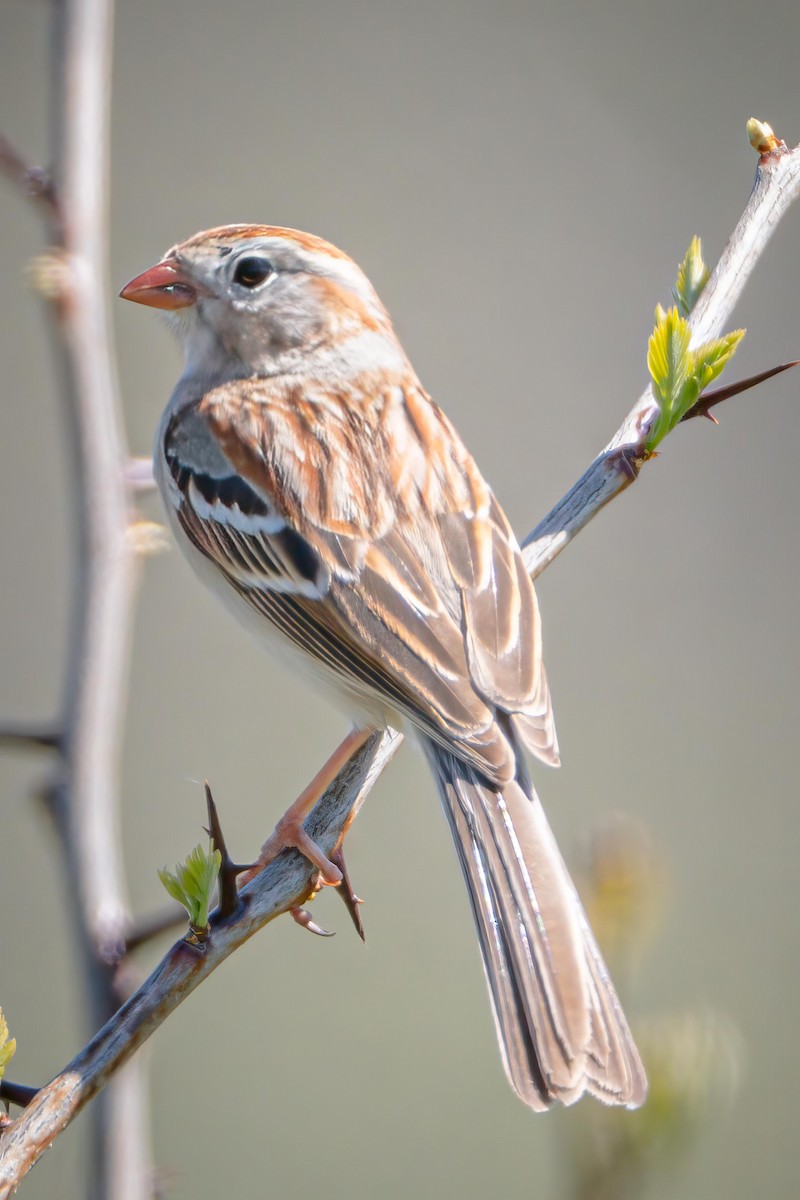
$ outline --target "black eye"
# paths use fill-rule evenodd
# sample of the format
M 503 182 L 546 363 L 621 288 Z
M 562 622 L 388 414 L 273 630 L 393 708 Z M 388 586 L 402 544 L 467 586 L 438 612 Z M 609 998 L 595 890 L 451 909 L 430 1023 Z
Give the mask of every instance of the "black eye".
M 273 272 L 273 267 L 267 259 L 255 256 L 249 256 L 241 259 L 237 263 L 233 277 L 234 282 L 246 288 L 255 288 L 262 284 Z

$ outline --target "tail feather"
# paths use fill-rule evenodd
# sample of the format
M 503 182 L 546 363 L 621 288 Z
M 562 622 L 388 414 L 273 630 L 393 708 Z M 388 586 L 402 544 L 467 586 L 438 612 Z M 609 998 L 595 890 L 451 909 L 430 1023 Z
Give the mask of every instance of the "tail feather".
M 575 889 L 535 793 L 528 794 L 516 779 L 499 791 L 438 744 L 427 740 L 424 747 L 435 774 L 466 881 L 479 938 L 505 1070 L 514 1090 L 530 1107 L 541 1111 L 557 1101 L 569 1105 L 588 1092 L 606 1103 L 635 1107 L 644 1100 L 647 1083 L 636 1047 Z

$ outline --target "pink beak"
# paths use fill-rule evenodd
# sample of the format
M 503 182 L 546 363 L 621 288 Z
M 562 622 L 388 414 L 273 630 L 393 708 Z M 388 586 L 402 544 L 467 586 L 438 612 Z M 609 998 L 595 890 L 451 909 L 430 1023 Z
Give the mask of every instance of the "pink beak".
M 164 261 L 148 269 L 131 280 L 120 292 L 121 298 L 165 310 L 175 310 L 193 305 L 200 294 L 207 294 L 204 289 L 193 282 L 172 263 Z

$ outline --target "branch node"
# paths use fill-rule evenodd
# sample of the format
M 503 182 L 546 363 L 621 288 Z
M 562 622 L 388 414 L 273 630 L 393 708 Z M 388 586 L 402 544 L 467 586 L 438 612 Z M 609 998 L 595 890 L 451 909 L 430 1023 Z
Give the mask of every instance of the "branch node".
M 611 452 L 616 470 L 626 481 L 624 486 L 635 482 L 638 478 L 643 464 L 655 455 L 643 449 L 643 446 L 632 446 L 628 445 Z
M 71 256 L 64 250 L 55 247 L 33 257 L 26 268 L 26 275 L 31 286 L 43 299 L 58 306 L 64 306 L 72 294 L 72 280 L 73 264 Z
M 189 930 L 182 940 L 183 944 L 195 951 L 202 954 L 206 953 L 208 940 L 210 934 L 210 926 L 201 927 L 190 924 Z

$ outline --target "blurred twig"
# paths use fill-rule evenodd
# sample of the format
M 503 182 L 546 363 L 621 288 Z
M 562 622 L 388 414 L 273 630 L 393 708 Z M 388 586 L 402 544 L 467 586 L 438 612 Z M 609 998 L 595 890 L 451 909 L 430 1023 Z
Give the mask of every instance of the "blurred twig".
M 563 1145 L 563 1162 L 570 1200 L 638 1200 L 656 1176 L 661 1181 L 685 1158 L 721 1107 L 737 1094 L 743 1059 L 742 1038 L 733 1023 L 722 1013 L 703 1007 L 680 1012 L 667 1012 L 636 1023 L 636 1038 L 647 1072 L 649 1088 L 647 1103 L 633 1113 L 598 1105 L 582 1105 L 568 1117 L 562 1113 L 557 1126 Z M 592 926 L 615 978 L 636 968 L 654 940 L 663 915 L 670 873 L 641 824 L 619 817 L 605 823 L 593 836 L 588 867 L 582 874 L 580 891 Z
M 59 223 L 60 217 L 59 206 L 52 178 L 46 171 L 30 166 L 19 152 L 6 137 L 0 134 L 0 171 L 13 183 L 20 188 L 31 199 L 40 203 L 51 221 Z
M 49 305 L 59 357 L 58 378 L 63 394 L 77 527 L 68 667 L 65 681 L 58 770 L 50 795 L 61 843 L 86 996 L 86 1017 L 92 1032 L 102 1026 L 116 1007 L 114 977 L 128 919 L 117 815 L 120 792 L 119 764 L 137 563 L 129 534 L 129 496 L 123 473 L 129 457 L 124 438 L 106 302 L 108 131 L 113 0 L 59 0 L 55 5 L 55 86 L 52 136 L 55 164 L 52 175 L 30 168 L 6 140 L 0 141 L 0 168 L 44 208 L 51 251 L 38 263 L 35 281 Z M 146 1200 L 150 1174 L 140 1072 L 136 1067 L 121 1075 L 92 1115 L 91 1192 L 98 1200 Z
M 70 659 L 66 681 L 64 775 L 56 795 L 67 865 L 75 901 L 75 922 L 82 948 L 91 1024 L 97 1030 L 115 1008 L 114 975 L 128 920 L 117 812 L 120 796 L 119 761 L 126 699 L 137 561 L 128 533 L 130 503 L 123 472 L 129 456 L 125 442 L 106 300 L 110 85 L 113 42 L 113 0 L 61 0 L 57 6 L 56 65 L 59 72 L 54 120 L 55 178 L 63 233 L 61 245 L 68 266 L 67 293 L 52 306 L 62 349 L 62 369 L 77 502 L 78 543 Z M 120 1076 L 101 1111 L 93 1113 L 93 1192 L 101 1200 L 143 1200 L 149 1193 L 150 1167 L 140 1063 Z
M 125 472 L 127 484 L 132 491 L 139 492 L 153 492 L 157 490 L 154 476 L 152 458 L 135 457 L 129 460 Z
M 60 748 L 62 740 L 62 735 L 58 729 L 48 725 L 39 725 L 5 724 L 0 727 L 0 746 L 17 746 L 21 748 L 51 750 Z
M 180 909 L 172 908 L 147 918 L 142 918 L 133 923 L 127 933 L 125 941 L 125 955 L 130 954 L 155 939 L 168 932 L 175 932 L 185 924 L 185 916 Z

